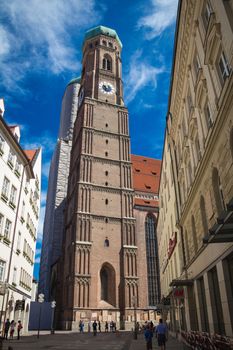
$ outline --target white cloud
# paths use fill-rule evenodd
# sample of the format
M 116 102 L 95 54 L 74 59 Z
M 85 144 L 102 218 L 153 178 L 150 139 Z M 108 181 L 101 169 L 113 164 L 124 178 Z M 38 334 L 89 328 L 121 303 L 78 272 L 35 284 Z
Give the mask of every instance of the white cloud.
M 42 241 L 43 233 L 43 227 L 44 223 L 45 211 L 46 206 L 44 205 L 42 205 L 40 209 L 40 214 L 38 227 L 37 234 L 37 241 L 40 242 Z
M 40 198 L 41 202 L 41 205 L 45 205 L 47 196 L 47 191 L 41 191 L 41 200 Z
M 138 50 L 132 57 L 129 67 L 129 71 L 126 78 L 125 91 L 126 89 L 126 103 L 128 103 L 135 99 L 136 96 L 139 91 L 147 86 L 151 86 L 152 89 L 155 89 L 157 86 L 157 76 L 165 71 L 165 69 L 163 66 L 159 67 L 155 67 L 147 62 L 146 60 L 143 60 L 142 51 Z
M 47 155 L 54 151 L 56 140 L 53 136 L 50 135 L 48 131 L 46 131 L 42 134 L 44 135 L 33 137 L 33 139 L 29 139 L 28 137 L 24 137 L 24 139 L 28 138 L 28 141 L 22 143 L 24 149 L 33 149 L 37 148 L 42 147 L 42 156 L 46 154 Z
M 151 0 L 151 6 L 148 6 L 150 12 L 144 16 L 140 18 L 137 24 L 138 29 L 144 28 L 148 30 L 146 34 L 146 38 L 150 40 L 158 36 L 167 28 L 176 21 L 177 6 L 178 0 Z
M 46 177 L 47 178 L 49 177 L 50 163 L 50 161 L 43 163 L 42 166 L 42 175 Z
M 0 28 L 0 59 L 2 79 L 2 83 L 5 88 L 9 90 L 21 90 L 21 86 L 24 78 L 27 72 L 35 70 L 44 71 L 49 71 L 55 74 L 58 74 L 66 70 L 71 71 L 76 71 L 80 68 L 80 64 L 77 60 L 77 50 L 81 48 L 75 47 L 74 39 L 76 35 L 100 20 L 100 15 L 95 6 L 95 0 L 90 0 L 86 1 L 80 0 L 30 0 L 30 4 L 27 0 L 12 0 L 7 2 L 2 6 L 0 18 L 4 19 Z

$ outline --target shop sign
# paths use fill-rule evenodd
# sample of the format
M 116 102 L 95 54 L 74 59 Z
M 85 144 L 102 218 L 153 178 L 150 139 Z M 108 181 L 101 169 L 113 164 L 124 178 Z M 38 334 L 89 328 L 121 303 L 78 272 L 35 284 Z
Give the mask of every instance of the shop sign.
M 182 288 L 175 288 L 173 291 L 173 297 L 176 298 L 184 298 L 184 289 Z

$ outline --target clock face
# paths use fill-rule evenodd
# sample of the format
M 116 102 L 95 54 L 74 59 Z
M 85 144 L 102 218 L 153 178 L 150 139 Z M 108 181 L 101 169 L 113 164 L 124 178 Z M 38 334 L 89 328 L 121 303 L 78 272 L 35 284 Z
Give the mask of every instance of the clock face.
M 78 106 L 80 106 L 81 105 L 84 98 L 84 88 L 82 87 L 79 94 L 78 102 Z
M 109 95 L 113 94 L 115 90 L 112 84 L 108 83 L 110 82 L 102 81 L 104 82 L 100 82 L 99 85 L 99 89 L 104 93 Z

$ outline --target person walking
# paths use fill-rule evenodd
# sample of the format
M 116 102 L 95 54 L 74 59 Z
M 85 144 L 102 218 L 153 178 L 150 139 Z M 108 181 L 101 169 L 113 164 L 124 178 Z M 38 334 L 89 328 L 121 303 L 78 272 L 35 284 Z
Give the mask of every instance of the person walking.
M 156 335 L 158 343 L 158 347 L 159 346 L 161 350 L 165 350 L 166 348 L 166 343 L 168 336 L 168 331 L 167 326 L 163 321 L 161 318 L 159 321 L 159 323 L 156 327 Z
M 106 320 L 105 327 L 105 332 L 108 332 L 108 322 Z
M 19 341 L 20 337 L 20 332 L 23 327 L 21 322 L 19 319 L 17 327 L 17 338 Z
M 101 323 L 102 322 L 98 321 L 98 329 L 100 333 L 101 331 Z
M 10 324 L 10 339 L 13 339 L 14 332 L 15 328 L 15 324 L 16 325 L 14 320 L 12 320 Z
M 10 322 L 8 317 L 7 319 L 4 326 L 4 337 L 7 341 L 8 337 L 8 334 L 10 326 Z
M 92 326 L 93 327 L 93 331 L 95 337 L 97 333 L 97 323 L 95 319 Z
M 88 333 L 92 332 L 91 331 L 91 321 L 89 321 L 88 324 Z
M 144 336 L 146 343 L 146 349 L 148 350 L 152 350 L 152 345 L 153 331 L 150 326 L 151 325 L 147 325 L 144 331 Z

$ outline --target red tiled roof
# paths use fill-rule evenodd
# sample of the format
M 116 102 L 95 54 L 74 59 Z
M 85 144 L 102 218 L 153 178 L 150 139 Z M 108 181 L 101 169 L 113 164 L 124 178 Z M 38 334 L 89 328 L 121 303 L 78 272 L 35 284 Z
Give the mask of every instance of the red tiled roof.
M 145 192 L 152 193 L 156 193 L 157 195 L 159 188 L 159 184 L 161 165 L 161 160 L 140 156 L 135 155 L 131 155 L 133 174 L 133 186 L 135 191 Z
M 157 207 L 159 206 L 159 201 L 157 200 L 150 200 L 138 198 L 134 198 L 134 205 L 144 206 Z
M 37 151 L 36 149 L 32 150 L 24 150 L 24 152 L 29 160 L 32 161 Z

